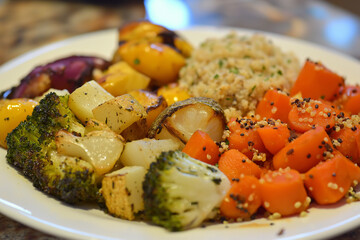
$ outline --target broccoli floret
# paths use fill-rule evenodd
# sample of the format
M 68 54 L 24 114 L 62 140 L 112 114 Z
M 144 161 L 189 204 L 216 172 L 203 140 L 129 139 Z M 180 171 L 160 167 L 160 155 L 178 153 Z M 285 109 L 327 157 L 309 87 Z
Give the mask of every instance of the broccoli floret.
M 68 95 L 64 96 L 59 96 L 54 93 L 49 93 L 40 101 L 39 105 L 35 107 L 32 115 L 18 125 L 6 138 L 8 149 L 6 157 L 9 164 L 13 165 L 32 181 L 35 187 L 68 203 L 75 203 L 81 201 L 89 201 L 96 200 L 98 195 L 98 188 L 96 182 L 96 177 L 92 165 L 83 160 L 72 157 L 61 156 L 56 152 L 55 136 L 58 131 L 63 129 L 78 135 L 83 135 L 84 128 L 68 107 Z
M 145 217 L 154 223 L 162 226 L 171 231 L 179 231 L 200 225 L 212 212 L 221 202 L 226 193 L 230 188 L 230 183 L 226 176 L 217 168 L 190 157 L 186 154 L 180 151 L 163 152 L 157 159 L 157 161 L 152 163 L 145 177 L 143 184 L 144 195 Z

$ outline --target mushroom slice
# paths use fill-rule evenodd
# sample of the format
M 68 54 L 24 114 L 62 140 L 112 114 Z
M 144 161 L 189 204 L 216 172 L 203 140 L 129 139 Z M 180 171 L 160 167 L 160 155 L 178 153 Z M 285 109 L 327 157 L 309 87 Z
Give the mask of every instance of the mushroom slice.
M 178 139 L 185 144 L 189 140 L 193 133 L 197 130 L 203 131 L 209 134 L 214 141 L 221 141 L 226 122 L 223 110 L 215 100 L 203 97 L 194 97 L 172 104 L 161 113 L 154 122 L 148 133 L 148 137 L 154 137 L 158 139 L 168 138 L 169 134 Z M 166 131 L 166 135 L 162 133 Z

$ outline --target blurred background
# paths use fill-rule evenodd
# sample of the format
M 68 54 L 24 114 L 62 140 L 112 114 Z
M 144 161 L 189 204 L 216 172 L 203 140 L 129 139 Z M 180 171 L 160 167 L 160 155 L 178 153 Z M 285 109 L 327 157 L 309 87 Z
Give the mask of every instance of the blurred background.
M 60 1 L 4 0 L 0 0 L 0 65 L 5 62 L 25 52 L 43 45 L 73 36 L 102 29 L 116 28 L 129 21 L 145 18 L 174 30 L 198 25 L 205 25 L 228 26 L 254 29 L 281 34 L 303 39 L 335 49 L 360 59 L 360 0 L 329 0 L 325 1 L 295 0 L 142 0 L 117 0 Z
M 0 0 L 0 65 L 26 52 L 53 42 L 81 34 L 109 28 L 117 28 L 127 22 L 144 18 L 174 30 L 199 25 L 228 26 L 266 31 L 306 40 L 349 55 L 360 60 L 360 0 L 230 0 L 105 0 L 101 1 L 91 0 L 61 0 L 43 1 L 21 0 Z M 57 239 L 27 227 L 0 214 L 0 239 Z M 358 239 L 360 235 L 360 228 L 333 239 L 342 240 Z

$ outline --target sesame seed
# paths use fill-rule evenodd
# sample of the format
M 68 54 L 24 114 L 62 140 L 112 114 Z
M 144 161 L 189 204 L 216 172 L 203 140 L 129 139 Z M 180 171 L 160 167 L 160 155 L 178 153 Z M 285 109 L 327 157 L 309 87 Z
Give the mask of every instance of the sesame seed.
M 289 149 L 286 154 L 289 155 L 291 155 L 294 151 L 294 149 Z
M 296 201 L 298 202 L 295 202 L 294 207 L 297 209 L 301 207 L 302 203 L 300 201 Z
M 338 189 L 338 185 L 335 183 L 329 182 L 327 186 L 330 188 L 335 190 Z

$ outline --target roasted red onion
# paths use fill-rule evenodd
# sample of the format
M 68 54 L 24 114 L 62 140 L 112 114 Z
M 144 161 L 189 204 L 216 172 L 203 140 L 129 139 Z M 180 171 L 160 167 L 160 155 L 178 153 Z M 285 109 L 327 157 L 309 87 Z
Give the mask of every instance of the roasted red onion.
M 10 99 L 17 98 L 33 98 L 37 96 L 40 96 L 50 88 L 59 89 L 67 89 L 70 93 L 86 82 L 93 79 L 93 70 L 96 69 L 104 70 L 109 66 L 109 62 L 99 57 L 87 56 L 71 56 L 69 57 L 63 58 L 47 64 L 35 68 L 25 77 L 21 81 L 19 85 L 3 92 L 0 95 L 1 98 L 6 98 Z

